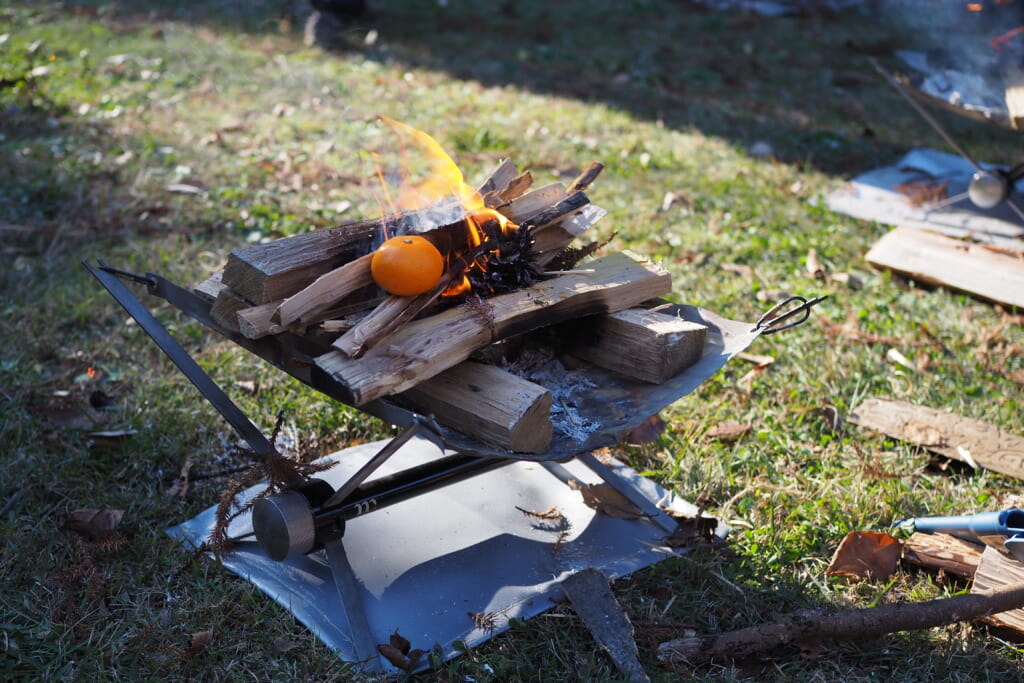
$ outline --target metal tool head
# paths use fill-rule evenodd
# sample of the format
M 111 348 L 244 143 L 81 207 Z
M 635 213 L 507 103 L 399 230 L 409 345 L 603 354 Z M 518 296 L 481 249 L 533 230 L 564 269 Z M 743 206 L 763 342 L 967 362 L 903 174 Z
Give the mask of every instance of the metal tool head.
M 978 171 L 973 176 L 968 186 L 968 196 L 972 203 L 982 209 L 990 209 L 996 207 L 1008 198 L 1011 189 L 1008 179 L 1003 173 L 996 171 Z
M 289 557 L 309 553 L 318 546 L 317 527 L 313 511 L 335 492 L 330 485 L 320 479 L 313 479 L 298 487 L 260 498 L 253 503 L 252 522 L 257 541 L 268 557 L 276 561 L 282 561 Z

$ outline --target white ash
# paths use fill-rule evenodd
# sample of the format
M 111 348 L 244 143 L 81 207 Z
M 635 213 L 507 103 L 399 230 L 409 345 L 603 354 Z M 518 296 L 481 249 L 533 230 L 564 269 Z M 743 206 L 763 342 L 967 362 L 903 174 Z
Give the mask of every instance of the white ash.
M 568 370 L 555 356 L 553 351 L 546 347 L 525 349 L 514 362 L 502 361 L 502 368 L 522 378 L 545 387 L 551 391 L 552 395 L 551 417 L 553 429 L 559 433 L 577 442 L 583 442 L 600 427 L 600 424 L 580 414 L 577 406 L 585 392 L 598 386 L 585 373 L 575 370 Z

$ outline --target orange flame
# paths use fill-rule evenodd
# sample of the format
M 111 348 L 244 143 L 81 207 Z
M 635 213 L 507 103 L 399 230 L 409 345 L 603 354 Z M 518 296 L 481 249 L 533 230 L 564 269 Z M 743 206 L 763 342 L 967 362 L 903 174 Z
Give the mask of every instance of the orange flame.
M 387 194 L 387 187 L 382 173 L 378 174 L 384 187 L 388 204 L 398 211 L 412 211 L 428 208 L 450 197 L 455 199 L 464 212 L 467 229 L 467 248 L 471 250 L 479 247 L 488 238 L 482 227 L 488 221 L 497 220 L 503 235 L 519 227 L 497 211 L 486 207 L 483 197 L 473 188 L 465 183 L 462 172 L 437 141 L 424 132 L 385 116 L 380 116 L 381 121 L 390 127 L 404 143 L 402 149 L 401 184 L 393 198 Z M 422 155 L 421 162 L 425 160 L 425 177 L 415 181 L 411 178 L 412 164 L 407 152 L 414 149 Z M 472 290 L 469 278 L 465 273 L 462 278 L 453 283 L 442 296 L 455 296 Z M 486 270 L 486 257 L 478 257 L 467 270 Z M 447 254 L 446 261 L 449 267 L 458 254 Z

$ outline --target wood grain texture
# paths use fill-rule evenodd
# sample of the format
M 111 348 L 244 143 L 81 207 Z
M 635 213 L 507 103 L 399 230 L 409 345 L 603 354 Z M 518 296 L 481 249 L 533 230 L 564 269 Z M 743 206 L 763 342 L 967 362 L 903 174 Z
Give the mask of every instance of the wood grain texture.
M 618 252 L 588 264 L 589 272 L 564 275 L 509 294 L 494 297 L 483 302 L 483 310 L 469 306 L 459 306 L 430 317 L 408 323 L 358 359 L 350 358 L 339 350 L 317 357 L 316 366 L 347 389 L 351 402 L 360 405 L 386 395 L 401 392 L 467 359 L 472 352 L 495 341 L 573 318 L 622 310 L 671 292 L 671 276 L 659 266 L 630 252 Z
M 437 375 L 398 395 L 395 400 L 421 413 L 433 415 L 438 422 L 489 445 L 515 452 L 530 453 L 544 453 L 551 443 L 553 429 L 550 415 L 552 396 L 549 390 L 492 365 L 471 361 L 466 361 Z
M 325 273 L 337 268 L 370 250 L 372 241 L 380 226 L 380 219 L 370 219 L 284 238 L 265 244 L 251 246 L 230 252 L 222 281 L 238 294 L 255 305 L 283 299 L 292 295 Z
M 1024 308 L 1024 252 L 1018 253 L 994 249 L 985 245 L 958 240 L 924 230 L 900 227 L 887 234 L 873 246 L 866 256 L 867 261 L 876 267 L 897 272 L 919 283 L 941 286 L 967 293 L 988 301 Z
M 967 452 L 971 460 L 989 470 L 1024 479 L 1024 438 L 1007 432 L 992 424 L 956 414 L 894 400 L 872 398 L 864 402 L 849 415 L 849 420 L 855 424 L 880 431 L 894 438 L 917 444 L 931 451 L 956 460 L 967 461 L 963 451 Z
M 696 362 L 702 355 L 707 332 L 706 326 L 669 315 L 640 308 L 632 308 L 626 310 L 580 321 L 570 353 L 575 356 L 613 372 L 654 384 L 660 384 Z

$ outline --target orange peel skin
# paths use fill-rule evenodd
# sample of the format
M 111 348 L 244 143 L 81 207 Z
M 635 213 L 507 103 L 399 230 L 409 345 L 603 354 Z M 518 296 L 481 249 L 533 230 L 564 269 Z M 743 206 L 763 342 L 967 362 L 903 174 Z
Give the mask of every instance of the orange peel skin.
M 444 270 L 444 259 L 436 247 L 427 239 L 417 235 L 403 235 L 389 238 L 375 251 L 371 261 L 371 274 L 376 284 L 389 293 L 398 296 L 414 296 L 428 292 L 438 285 Z

